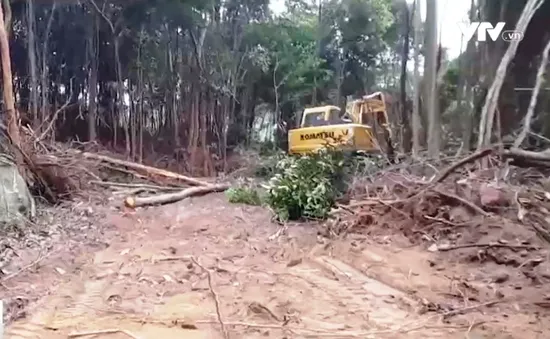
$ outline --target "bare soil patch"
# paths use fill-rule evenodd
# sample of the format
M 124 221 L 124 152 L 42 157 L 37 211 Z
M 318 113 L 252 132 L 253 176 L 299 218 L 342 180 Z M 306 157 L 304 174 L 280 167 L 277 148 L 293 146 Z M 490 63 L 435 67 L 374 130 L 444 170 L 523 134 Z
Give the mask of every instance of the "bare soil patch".
M 464 249 L 441 252 L 429 252 L 427 242 L 417 245 L 391 225 L 385 228 L 373 226 L 331 241 L 320 235 L 318 224 L 291 224 L 284 228 L 271 222 L 269 212 L 261 208 L 227 204 L 222 194 L 211 194 L 165 206 L 126 211 L 111 210 L 105 207 L 94 207 L 94 214 L 105 214 L 88 229 L 70 233 L 52 240 L 52 254 L 5 282 L 2 297 L 21 301 L 20 310 L 7 329 L 6 338 L 70 338 L 83 337 L 112 338 L 336 338 L 463 338 L 467 332 L 471 338 L 536 338 L 548 331 L 548 311 L 543 297 L 549 293 L 544 275 L 547 255 L 545 250 L 523 250 L 504 247 Z M 20 269 L 37 258 L 30 255 L 19 260 Z M 471 253 L 483 249 L 485 257 L 466 260 Z M 505 264 L 489 260 L 491 256 L 509 258 Z M 532 265 L 535 255 L 544 258 L 540 264 Z M 505 230 L 491 237 L 505 238 Z M 509 264 L 514 257 L 520 265 Z

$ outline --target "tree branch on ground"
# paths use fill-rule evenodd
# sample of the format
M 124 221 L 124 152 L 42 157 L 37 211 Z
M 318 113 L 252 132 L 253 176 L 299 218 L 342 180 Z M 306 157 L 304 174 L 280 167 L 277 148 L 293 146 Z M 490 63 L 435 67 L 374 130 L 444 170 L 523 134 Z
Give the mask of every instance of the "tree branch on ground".
M 215 192 L 221 192 L 227 190 L 230 186 L 226 184 L 215 184 L 213 185 L 207 185 L 205 186 L 188 188 L 178 192 L 161 194 L 145 197 L 127 197 L 124 201 L 124 205 L 127 207 L 132 208 L 150 205 L 158 205 L 176 202 L 184 199 L 188 197 L 210 193 Z

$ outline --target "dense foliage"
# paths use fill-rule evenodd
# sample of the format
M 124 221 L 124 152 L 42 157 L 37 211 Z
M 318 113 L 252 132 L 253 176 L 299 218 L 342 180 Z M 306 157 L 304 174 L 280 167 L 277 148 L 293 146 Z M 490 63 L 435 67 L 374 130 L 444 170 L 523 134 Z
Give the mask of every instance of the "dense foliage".
M 325 218 L 328 214 L 338 196 L 344 191 L 345 183 L 345 158 L 343 153 L 330 150 L 325 150 L 318 153 L 302 156 L 290 156 L 277 163 L 277 173 L 270 179 L 267 189 L 266 201 L 280 220 L 294 220 L 302 217 L 311 218 Z
M 276 15 L 270 11 L 268 0 L 251 1 L 235 0 L 170 0 L 111 2 L 95 0 L 62 3 L 47 0 L 38 2 L 12 2 L 11 40 L 15 87 L 19 105 L 38 129 L 57 107 L 67 107 L 56 127 L 57 139 L 98 139 L 126 149 L 130 156 L 139 159 L 149 143 L 156 152 L 168 153 L 180 147 L 195 155 L 198 149 L 205 154 L 186 159 L 185 163 L 202 169 L 212 157 L 227 160 L 227 150 L 238 144 L 250 144 L 259 120 L 268 126 L 263 138 L 285 140 L 285 129 L 295 125 L 297 114 L 304 106 L 325 103 L 342 104 L 346 95 L 363 95 L 388 77 L 379 75 L 388 54 L 395 54 L 398 8 L 394 4 L 405 0 L 326 0 L 319 6 L 314 0 L 288 0 L 284 11 Z
M 62 140 L 95 140 L 127 152 L 129 158 L 141 161 L 145 155 L 161 153 L 175 158 L 190 173 L 208 175 L 227 169 L 228 154 L 238 145 L 248 146 L 257 139 L 268 139 L 283 147 L 287 130 L 295 126 L 303 106 L 329 104 L 344 106 L 347 96 L 358 96 L 377 90 L 388 91 L 392 102 L 403 106 L 391 119 L 398 143 L 411 121 L 412 102 L 406 102 L 414 93 L 424 100 L 435 93 L 423 93 L 423 76 L 420 71 L 417 85 L 411 75 L 413 47 L 419 47 L 421 71 L 427 48 L 424 34 L 427 26 L 420 22 L 418 39 L 413 39 L 412 19 L 415 9 L 408 0 L 286 0 L 281 13 L 272 13 L 269 0 L 234 0 L 68 1 L 43 0 L 39 1 L 4 1 L 9 36 L 13 68 L 13 80 L 18 109 L 33 125 L 39 136 L 54 118 L 55 137 Z M 436 71 L 440 122 L 435 130 L 444 129 L 444 139 L 461 138 L 466 150 L 474 136 L 481 108 L 500 58 L 509 44 L 499 43 L 471 44 L 455 63 L 447 63 L 444 48 L 439 48 Z M 515 89 L 532 87 L 547 29 L 545 13 L 549 13 L 550 1 L 546 1 L 532 21 L 507 74 L 500 107 L 502 134 L 510 134 L 516 130 L 530 101 L 530 92 Z M 472 1 L 471 16 L 480 21 L 506 21 L 510 26 L 514 25 L 526 0 L 516 1 Z M 535 133 L 548 136 L 550 129 L 546 98 L 537 107 L 542 123 L 533 126 Z M 425 147 L 428 122 L 425 102 L 419 105 L 421 124 L 416 130 L 420 135 L 420 144 Z

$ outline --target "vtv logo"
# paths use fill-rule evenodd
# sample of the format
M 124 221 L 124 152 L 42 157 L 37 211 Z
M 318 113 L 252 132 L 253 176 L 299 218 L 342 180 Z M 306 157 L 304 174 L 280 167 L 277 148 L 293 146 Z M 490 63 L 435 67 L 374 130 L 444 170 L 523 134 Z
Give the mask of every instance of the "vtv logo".
M 500 37 L 505 41 L 519 40 L 523 40 L 523 33 L 515 31 L 503 31 L 505 24 L 504 22 L 498 22 L 495 27 L 489 22 L 462 22 L 458 24 L 458 25 L 466 41 L 470 41 L 473 37 L 477 30 L 477 41 L 483 42 L 487 41 L 487 33 L 494 42 Z

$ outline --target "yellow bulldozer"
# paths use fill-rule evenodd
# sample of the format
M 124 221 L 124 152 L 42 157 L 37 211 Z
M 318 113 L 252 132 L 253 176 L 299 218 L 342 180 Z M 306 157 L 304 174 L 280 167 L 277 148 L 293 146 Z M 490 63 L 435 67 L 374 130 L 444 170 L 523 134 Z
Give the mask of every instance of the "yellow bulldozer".
M 288 136 L 289 154 L 304 154 L 317 151 L 329 145 L 342 150 L 370 154 L 384 154 L 393 160 L 394 151 L 388 118 L 386 101 L 383 93 L 377 92 L 359 99 L 349 102 L 344 113 L 338 106 L 326 106 L 306 108 L 302 114 L 300 127 L 289 131 Z

